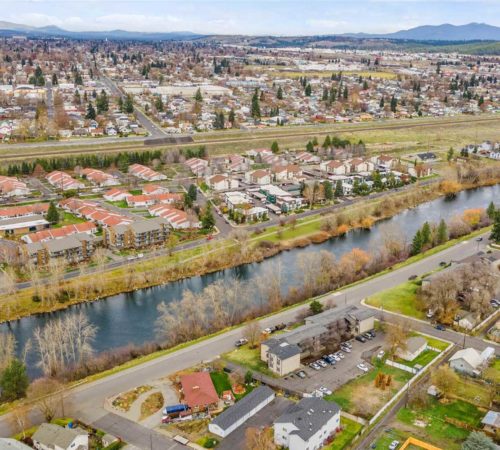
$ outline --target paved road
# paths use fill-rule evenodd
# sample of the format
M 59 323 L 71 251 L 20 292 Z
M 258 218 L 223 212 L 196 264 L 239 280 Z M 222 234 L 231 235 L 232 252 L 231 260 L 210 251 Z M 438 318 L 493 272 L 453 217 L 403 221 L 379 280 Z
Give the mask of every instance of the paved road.
M 139 384 L 144 384 L 202 362 L 211 360 L 234 348 L 234 343 L 242 334 L 242 329 L 235 329 L 164 356 L 94 382 L 82 385 L 71 390 L 68 394 L 68 399 L 71 406 L 68 412 L 89 423 L 94 423 L 109 414 L 103 407 L 104 401 L 108 397 L 133 388 Z M 461 243 L 413 264 L 394 271 L 323 298 L 323 303 L 334 298 L 339 306 L 344 304 L 360 305 L 361 300 L 375 293 L 397 285 L 407 280 L 410 275 L 422 275 L 437 267 L 440 261 L 459 260 L 474 254 L 479 250 L 484 250 L 484 243 L 473 240 Z M 303 305 L 282 312 L 261 320 L 259 325 L 263 328 L 273 326 L 279 323 L 294 321 L 298 313 L 309 306 Z M 416 320 L 406 319 L 412 322 L 412 327 L 457 343 L 461 346 L 463 342 L 463 335 L 452 331 L 437 331 L 430 325 Z M 0 436 L 9 436 L 11 432 L 8 414 L 0 417 Z M 467 337 L 466 345 L 484 349 L 488 344 L 479 338 Z M 392 321 L 392 315 L 383 312 L 385 318 Z M 497 354 L 500 355 L 500 346 L 496 345 Z

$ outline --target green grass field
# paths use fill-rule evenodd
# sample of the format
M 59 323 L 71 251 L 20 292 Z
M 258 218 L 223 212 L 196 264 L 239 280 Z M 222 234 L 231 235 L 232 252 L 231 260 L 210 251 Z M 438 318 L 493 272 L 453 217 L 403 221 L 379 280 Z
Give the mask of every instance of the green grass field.
M 341 450 L 346 448 L 353 440 L 356 435 L 362 430 L 363 426 L 360 424 L 347 418 L 341 417 L 341 425 L 343 428 L 343 430 L 335 436 L 334 441 L 325 448 L 328 450 Z
M 343 410 L 368 419 L 372 417 L 376 411 L 391 399 L 396 393 L 412 376 L 410 373 L 390 366 L 384 365 L 385 366 L 375 368 L 369 372 L 345 384 L 330 395 L 325 397 L 328 400 L 332 400 L 339 404 Z M 374 381 L 378 373 L 382 373 L 392 376 L 392 384 L 384 390 L 375 387 Z
M 214 385 L 216 391 L 219 396 L 225 391 L 230 390 L 231 390 L 231 384 L 229 380 L 228 375 L 227 373 L 222 371 L 218 372 L 212 372 L 210 373 L 210 377 Z
M 484 373 L 484 377 L 493 381 L 500 384 L 500 359 L 496 359 L 491 366 L 486 369 Z
M 250 349 L 247 344 L 245 345 L 223 355 L 222 354 L 223 359 L 234 363 L 251 370 L 263 373 L 263 374 L 275 377 L 276 375 L 268 369 L 267 364 L 260 359 L 260 350 L 258 347 L 254 349 Z
M 425 366 L 429 363 L 440 354 L 436 351 L 427 349 L 421 353 L 421 354 L 411 361 L 406 361 L 399 358 L 395 358 L 394 361 L 411 367 L 415 367 L 417 365 Z
M 411 280 L 393 288 L 378 293 L 366 299 L 365 302 L 370 305 L 390 311 L 420 319 L 425 318 L 425 313 L 420 309 L 420 305 L 417 298 L 418 283 Z
M 59 209 L 59 222 L 52 228 L 60 228 L 64 226 L 82 223 L 87 221 L 85 219 L 81 218 L 78 217 L 71 213 L 64 211 L 60 211 Z

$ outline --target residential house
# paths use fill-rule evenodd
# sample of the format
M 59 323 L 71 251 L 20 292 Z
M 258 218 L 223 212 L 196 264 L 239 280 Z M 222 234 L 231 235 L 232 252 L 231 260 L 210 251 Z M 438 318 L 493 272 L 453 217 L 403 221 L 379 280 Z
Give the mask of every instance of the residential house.
M 79 428 L 75 429 L 65 428 L 55 424 L 43 423 L 38 428 L 33 435 L 32 438 L 34 448 L 38 450 L 87 450 L 89 447 L 89 440 L 88 433 Z
M 85 233 L 89 235 L 93 235 L 98 231 L 98 227 L 92 222 L 81 223 L 68 225 L 58 228 L 46 229 L 25 235 L 21 238 L 25 243 L 42 242 L 48 241 L 54 239 L 60 239 L 73 234 Z
M 114 225 L 127 224 L 134 222 L 131 218 L 121 214 L 109 211 L 96 203 L 91 201 L 85 201 L 74 198 L 70 198 L 59 201 L 59 206 L 65 210 L 70 211 L 78 217 L 83 217 L 90 221 L 94 222 L 103 227 L 116 226 Z
M 0 438 L 0 450 L 30 450 L 33 448 L 15 439 L 9 438 Z
M 110 202 L 126 200 L 126 198 L 131 196 L 133 194 L 131 194 L 127 191 L 120 189 L 116 188 L 112 188 L 103 195 L 103 198 L 107 201 L 112 201 Z
M 148 167 L 138 164 L 134 164 L 129 167 L 128 172 L 133 175 L 141 179 L 148 181 L 157 181 L 166 180 L 167 176 L 156 171 Z
M 271 340 L 267 341 L 268 348 L 267 353 L 267 363 L 269 369 L 280 376 L 283 376 L 296 370 L 300 365 L 300 360 L 301 350 L 299 346 L 295 344 L 291 344 L 285 340 L 276 339 L 271 342 Z
M 145 207 L 157 204 L 159 203 L 164 204 L 171 204 L 178 203 L 182 202 L 183 198 L 182 194 L 176 193 L 163 193 L 159 194 L 145 195 L 146 194 L 138 195 L 133 195 L 126 198 L 127 205 L 131 207 Z
M 372 162 L 378 166 L 378 168 L 385 170 L 389 170 L 394 166 L 396 165 L 397 161 L 396 159 L 390 156 L 386 155 L 380 155 L 376 156 L 373 156 L 371 159 Z
M 193 412 L 201 412 L 216 408 L 219 402 L 219 398 L 216 391 L 210 376 L 209 372 L 195 372 L 186 375 L 182 375 L 180 379 L 181 387 L 184 401 Z
M 303 198 L 294 196 L 288 192 L 277 186 L 270 184 L 261 186 L 260 192 L 266 196 L 266 200 L 271 204 L 275 205 L 283 212 L 287 212 L 295 210 L 301 208 L 303 204 L 304 200 Z
M 432 166 L 429 164 L 418 164 L 414 167 L 410 167 L 408 170 L 409 175 L 418 178 L 427 177 L 431 175 L 432 175 L 433 171 L 432 170 Z
M 329 174 L 334 175 L 345 175 L 350 173 L 350 166 L 343 162 L 335 160 L 330 160 L 328 161 L 324 161 L 320 163 L 320 170 Z
M 210 163 L 206 160 L 205 160 L 198 158 L 189 158 L 185 163 L 185 164 L 195 175 L 199 176 L 203 176 L 206 172 Z
M 293 164 L 288 164 L 283 166 L 279 165 L 272 168 L 274 178 L 276 182 L 284 182 L 289 181 L 298 180 L 302 178 L 302 170 L 299 165 Z
M 197 229 L 202 227 L 201 222 L 195 217 L 191 217 L 184 211 L 180 210 L 168 205 L 159 204 L 151 207 L 148 210 L 151 215 L 154 216 L 160 217 L 166 220 L 171 227 L 176 230 L 187 229 Z
M 55 170 L 57 171 L 53 171 L 46 175 L 46 178 L 51 185 L 63 191 L 83 189 L 85 188 L 85 185 L 79 181 L 73 178 L 68 174 L 64 172 Z
M 81 176 L 86 178 L 94 184 L 100 187 L 106 187 L 118 185 L 120 184 L 120 181 L 114 176 L 108 173 L 106 173 L 100 170 L 89 168 L 84 168 L 80 173 Z
M 30 190 L 25 183 L 20 181 L 16 177 L 0 176 L 0 196 L 9 197 L 21 196 L 25 196 L 30 194 Z
M 108 227 L 104 231 L 104 242 L 106 246 L 118 249 L 128 249 L 126 248 L 140 249 L 164 244 L 168 236 L 168 222 L 159 216 L 158 218 L 137 221 L 132 223 Z
M 465 348 L 458 351 L 450 358 L 449 363 L 450 367 L 459 372 L 472 376 L 479 376 L 482 370 L 482 369 L 495 354 L 493 347 L 487 347 L 482 353 L 473 348 Z
M 406 361 L 412 361 L 420 355 L 424 351 L 427 349 L 427 340 L 422 337 L 414 336 L 416 337 L 411 337 L 406 340 L 406 344 L 404 348 L 396 348 L 396 356 Z
M 468 330 L 472 330 L 476 325 L 480 323 L 481 315 L 477 312 L 470 312 L 461 317 L 458 321 L 458 326 L 464 329 Z
M 297 403 L 289 407 L 279 418 L 274 421 L 274 441 L 276 445 L 293 450 L 316 450 L 322 448 L 328 439 L 340 429 L 340 408 L 336 403 L 325 400 L 321 398 L 311 397 L 313 398 L 304 398 Z
M 258 387 L 240 400 L 234 405 L 225 410 L 209 423 L 208 428 L 211 433 L 224 438 L 230 434 L 274 400 L 275 394 L 273 390 L 267 386 L 263 385 Z
M 263 148 L 259 148 L 261 149 L 253 149 L 246 152 L 246 155 L 253 158 L 257 158 L 259 156 L 270 155 L 274 154 L 273 153 L 271 149 Z
M 220 191 L 232 189 L 236 189 L 239 187 L 239 183 L 237 179 L 234 179 L 226 175 L 218 174 L 211 177 L 207 177 L 206 182 L 209 187 L 210 188 L 216 191 Z
M 318 164 L 321 162 L 321 158 L 318 156 L 308 152 L 301 152 L 295 155 L 295 157 L 296 161 L 303 164 L 313 165 L 314 164 Z
M 45 215 L 47 212 L 49 207 L 49 203 L 36 203 L 27 205 L 17 206 L 2 208 L 0 210 L 0 219 L 14 218 L 17 217 L 37 215 Z
M 346 163 L 350 165 L 350 172 L 354 173 L 369 172 L 373 171 L 375 167 L 374 166 L 373 162 L 366 160 L 366 161 L 360 158 L 354 158 L 349 161 Z
M 261 185 L 270 184 L 272 180 L 271 175 L 269 171 L 264 169 L 259 169 L 254 171 L 248 172 L 245 173 L 245 180 L 249 183 L 251 183 Z
M 496 411 L 489 410 L 481 421 L 484 431 L 496 435 L 500 430 L 500 413 Z
M 155 195 L 169 193 L 169 189 L 166 187 L 161 186 L 156 184 L 147 184 L 142 187 L 142 193 L 148 195 Z

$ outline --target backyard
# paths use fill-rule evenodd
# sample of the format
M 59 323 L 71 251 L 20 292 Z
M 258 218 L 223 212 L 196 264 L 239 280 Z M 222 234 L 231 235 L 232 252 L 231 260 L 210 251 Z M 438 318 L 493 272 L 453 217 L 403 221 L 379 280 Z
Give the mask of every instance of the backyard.
M 422 352 L 422 353 L 412 360 L 408 361 L 398 358 L 394 358 L 394 361 L 405 365 L 410 367 L 414 367 L 418 365 L 424 367 L 440 354 L 436 351 L 427 349 Z
M 267 364 L 260 359 L 260 350 L 258 347 L 254 349 L 249 348 L 249 346 L 245 345 L 221 356 L 226 360 L 250 370 L 257 371 L 269 376 L 276 376 L 268 369 Z
M 337 402 L 344 411 L 354 414 L 367 419 L 371 418 L 385 403 L 387 403 L 412 376 L 410 373 L 390 366 L 384 365 L 385 366 L 375 368 L 369 372 L 349 382 L 333 393 L 325 398 Z M 379 373 L 391 376 L 391 384 L 383 389 L 379 388 L 375 386 L 375 379 Z
M 353 440 L 358 433 L 362 430 L 363 426 L 360 424 L 347 418 L 341 417 L 341 421 L 342 431 L 338 433 L 335 437 L 333 441 L 327 448 L 327 450 L 341 450 L 346 448 Z

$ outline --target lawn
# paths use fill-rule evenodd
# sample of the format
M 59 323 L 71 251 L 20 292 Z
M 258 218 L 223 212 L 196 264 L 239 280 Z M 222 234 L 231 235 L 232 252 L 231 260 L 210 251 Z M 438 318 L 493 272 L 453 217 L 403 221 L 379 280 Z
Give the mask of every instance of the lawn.
M 408 438 L 407 434 L 402 431 L 397 429 L 388 428 L 383 431 L 375 443 L 375 450 L 387 450 L 392 442 L 396 440 L 402 443 Z
M 148 396 L 144 401 L 141 406 L 140 421 L 150 416 L 158 411 L 163 407 L 164 403 L 164 398 L 161 392 L 157 392 Z
M 245 345 L 223 355 L 223 358 L 229 361 L 251 370 L 255 371 L 260 372 L 266 375 L 275 377 L 276 375 L 268 369 L 267 364 L 260 359 L 260 350 L 258 347 L 254 349 L 250 349 L 248 345 Z
M 436 357 L 440 354 L 436 351 L 427 349 L 428 350 L 423 351 L 420 355 L 411 361 L 403 360 L 399 358 L 395 358 L 394 361 L 403 364 L 410 367 L 415 367 L 416 365 L 420 365 L 424 367 L 429 363 Z
M 489 405 L 490 397 L 489 392 L 487 386 L 479 383 L 470 378 L 466 377 L 460 377 L 458 383 L 453 392 L 453 396 L 461 399 L 468 402 L 482 406 L 488 409 Z
M 375 368 L 369 372 L 347 383 L 330 395 L 324 398 L 337 402 L 342 409 L 350 413 L 369 419 L 386 403 L 393 398 L 398 391 L 412 376 L 412 374 L 390 366 L 384 365 L 385 366 Z M 374 386 L 374 380 L 379 372 L 392 376 L 392 385 L 383 390 Z
M 211 372 L 210 375 L 212 381 L 214 385 L 216 391 L 219 396 L 221 396 L 221 395 L 224 391 L 231 390 L 231 384 L 227 373 L 222 371 L 219 371 L 215 372 Z
M 425 319 L 425 313 L 421 310 L 419 302 L 417 298 L 417 291 L 419 287 L 418 283 L 414 281 L 409 281 L 395 287 L 376 294 L 366 299 L 367 304 L 386 310 L 421 319 Z
M 496 359 L 491 366 L 486 369 L 484 373 L 484 377 L 495 382 L 500 384 L 500 359 Z
M 454 401 L 444 404 L 436 400 L 432 399 L 427 407 L 422 410 L 414 410 L 407 408 L 402 408 L 397 414 L 397 419 L 401 422 L 415 429 L 415 434 L 428 438 L 437 445 L 450 450 L 460 448 L 461 443 L 467 438 L 469 431 L 465 429 L 449 423 L 445 421 L 445 417 L 455 419 L 474 427 L 479 427 L 484 413 L 472 404 L 459 400 Z M 419 421 L 417 426 L 415 420 Z
M 428 345 L 434 348 L 438 349 L 442 351 L 446 350 L 447 348 L 450 344 L 444 341 L 425 335 L 419 334 L 421 333 L 412 332 L 411 335 L 414 336 L 420 336 L 427 340 Z
M 363 426 L 357 422 L 351 420 L 343 417 L 341 417 L 341 425 L 343 430 L 336 435 L 333 441 L 330 445 L 326 447 L 329 450 L 340 450 L 344 449 L 352 442 L 354 438 L 361 430 Z
M 54 228 L 59 228 L 64 226 L 69 225 L 77 224 L 86 222 L 86 219 L 80 218 L 75 215 L 65 211 L 60 211 L 59 209 L 59 221 L 55 226 L 54 224 Z

